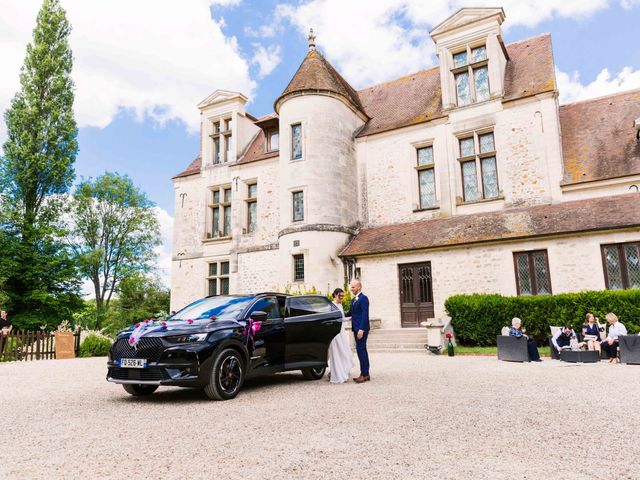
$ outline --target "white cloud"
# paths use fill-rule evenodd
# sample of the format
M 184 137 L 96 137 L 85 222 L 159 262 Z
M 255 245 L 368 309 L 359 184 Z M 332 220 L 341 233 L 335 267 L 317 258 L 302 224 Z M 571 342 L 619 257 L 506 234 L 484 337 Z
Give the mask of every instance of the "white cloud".
M 564 104 L 598 97 L 622 91 L 640 88 L 640 70 L 635 70 L 631 67 L 624 67 L 616 76 L 612 76 L 607 68 L 603 69 L 592 82 L 585 84 L 581 83 L 579 72 L 575 72 L 569 74 L 556 69 L 556 75 L 560 97 L 560 103 Z
M 225 7 L 230 6 L 236 6 L 240 4 L 242 0 L 212 0 L 211 3 L 217 5 Z
M 282 59 L 281 54 L 281 47 L 277 45 L 272 45 L 266 48 L 263 46 L 258 44 L 254 44 L 255 51 L 252 60 L 252 64 L 256 64 L 259 68 L 258 77 L 262 78 L 270 74 L 280 63 Z
M 173 119 L 182 120 L 194 134 L 199 130 L 199 117 L 196 104 L 214 90 L 220 88 L 241 91 L 251 97 L 256 84 L 249 77 L 249 63 L 241 56 L 235 37 L 226 37 L 221 29 L 221 20 L 211 19 L 211 5 L 236 5 L 236 0 L 192 0 L 185 2 L 170 0 L 94 0 L 61 0 L 73 28 L 70 41 L 75 60 L 73 74 L 77 86 L 75 108 L 79 127 L 91 126 L 106 127 L 123 108 L 139 117 L 150 116 L 160 123 Z M 19 72 L 42 0 L 0 0 L 0 63 L 2 70 L 0 81 L 0 110 L 5 111 L 19 86 Z M 0 140 L 4 137 L 4 131 L 0 129 Z
M 287 21 L 294 25 L 298 32 L 306 36 L 311 26 L 317 34 L 317 43 L 327 56 L 353 85 L 359 88 L 410 73 L 435 63 L 434 47 L 429 35 L 430 29 L 464 6 L 496 6 L 495 0 L 484 0 L 473 2 L 458 0 L 433 0 L 427 3 L 422 0 L 390 0 L 383 2 L 373 2 L 369 0 L 311 0 L 297 5 L 285 4 L 278 5 L 274 19 L 269 24 Z M 543 21 L 558 17 L 571 18 L 587 18 L 610 5 L 610 0 L 501 0 L 506 14 L 504 29 L 520 25 L 531 27 Z M 630 6 L 640 0 L 621 0 L 624 5 Z
M 165 210 L 159 207 L 155 207 L 156 214 L 160 225 L 160 233 L 162 244 L 156 248 L 155 252 L 157 255 L 156 269 L 161 282 L 169 288 L 170 284 L 172 257 L 173 221 L 173 217 Z
M 621 5 L 623 9 L 629 10 L 635 7 L 640 5 L 640 0 L 621 0 Z

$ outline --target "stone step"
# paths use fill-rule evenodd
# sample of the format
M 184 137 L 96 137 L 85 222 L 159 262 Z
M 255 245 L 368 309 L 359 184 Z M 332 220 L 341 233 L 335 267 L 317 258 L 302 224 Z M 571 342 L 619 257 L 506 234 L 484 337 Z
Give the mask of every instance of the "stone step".
M 424 347 L 424 343 L 387 343 L 369 344 L 367 341 L 367 350 L 382 349 L 387 349 L 387 348 L 391 349 L 404 350 L 409 349 L 422 350 L 426 350 Z
M 406 348 L 399 349 L 397 348 L 368 348 L 368 352 L 371 353 L 377 353 L 384 352 L 395 353 L 420 352 L 424 352 L 428 353 L 427 349 L 421 348 L 422 349 Z

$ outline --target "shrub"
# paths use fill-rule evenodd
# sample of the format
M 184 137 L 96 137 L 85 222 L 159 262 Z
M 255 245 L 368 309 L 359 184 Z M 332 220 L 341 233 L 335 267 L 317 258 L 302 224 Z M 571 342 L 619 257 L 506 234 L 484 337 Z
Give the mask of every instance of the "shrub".
M 600 323 L 606 323 L 604 318 L 607 312 L 614 312 L 630 333 L 637 333 L 640 329 L 640 290 L 608 291 L 608 290 L 540 296 L 524 296 L 510 297 L 494 294 L 455 295 L 445 300 L 445 307 L 452 320 L 452 324 L 456 333 L 456 337 L 461 344 L 472 345 L 495 345 L 496 337 L 504 326 L 510 326 L 512 317 L 520 317 L 528 335 L 540 342 L 545 342 L 550 333 L 549 326 L 571 325 L 576 329 L 580 328 L 587 312 L 591 312 L 600 319 Z
M 81 357 L 107 356 L 109 350 L 113 341 L 107 337 L 96 334 L 89 334 L 80 346 L 79 355 Z

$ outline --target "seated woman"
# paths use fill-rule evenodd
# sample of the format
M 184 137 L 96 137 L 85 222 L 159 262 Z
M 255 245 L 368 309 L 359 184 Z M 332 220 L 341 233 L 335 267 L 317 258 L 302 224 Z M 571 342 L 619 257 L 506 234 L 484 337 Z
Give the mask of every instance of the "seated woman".
M 537 347 L 534 340 L 525 335 L 526 330 L 523 328 L 521 328 L 521 319 L 514 317 L 512 320 L 512 326 L 509 331 L 509 335 L 519 338 L 524 336 L 527 340 L 527 344 L 530 360 L 538 362 L 542 361 L 539 354 Z
M 558 330 L 552 337 L 552 343 L 555 348 L 559 352 L 566 347 L 571 347 L 572 340 L 577 343 L 577 335 L 573 330 L 571 326 L 564 326 L 563 328 Z
M 585 317 L 585 322 L 582 327 L 582 332 L 584 340 L 587 345 L 588 350 L 595 350 L 600 353 L 601 350 L 600 333 L 604 329 L 600 327 L 593 314 L 589 312 Z

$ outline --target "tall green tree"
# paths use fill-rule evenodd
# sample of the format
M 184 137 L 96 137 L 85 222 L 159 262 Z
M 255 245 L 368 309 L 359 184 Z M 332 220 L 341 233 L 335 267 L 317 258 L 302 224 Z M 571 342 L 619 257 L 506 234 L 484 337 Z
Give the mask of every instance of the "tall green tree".
M 159 223 L 152 203 L 133 183 L 129 177 L 113 173 L 106 173 L 96 179 L 81 182 L 74 194 L 72 242 L 78 258 L 81 273 L 93 283 L 98 317 L 96 326 L 99 330 L 113 294 L 118 290 L 121 280 L 142 273 L 149 272 L 156 257 L 154 247 L 160 244 Z
M 53 325 L 68 317 L 81 300 L 77 294 L 79 288 L 72 256 L 62 239 L 63 235 L 58 223 L 62 213 L 59 197 L 68 192 L 74 178 L 73 166 L 77 153 L 77 128 L 73 114 L 74 86 L 71 76 L 73 59 L 68 40 L 71 28 L 58 0 L 44 0 L 20 74 L 20 87 L 4 116 L 7 127 L 7 139 L 3 146 L 3 155 L 0 159 L 0 185 L 3 194 L 1 218 L 3 252 L 0 270 L 6 273 L 6 290 L 15 323 L 26 328 L 43 323 Z

